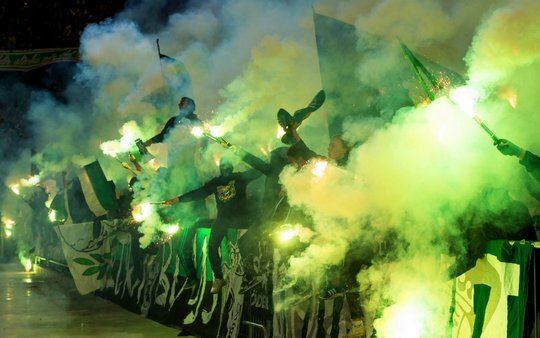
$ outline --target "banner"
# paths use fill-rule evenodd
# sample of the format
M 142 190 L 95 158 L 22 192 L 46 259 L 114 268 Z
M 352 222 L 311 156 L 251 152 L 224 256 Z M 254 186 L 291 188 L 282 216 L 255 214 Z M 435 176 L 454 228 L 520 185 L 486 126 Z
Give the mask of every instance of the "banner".
M 114 185 L 112 181 L 108 181 L 98 161 L 95 161 L 77 170 L 77 173 L 86 202 L 92 212 L 98 217 L 105 215 L 110 211 L 114 211 L 118 209 L 118 205 L 115 196 Z
M 7 51 L 0 51 L 0 71 L 27 71 L 58 62 L 78 62 L 80 58 L 78 46 L 75 48 L 61 48 L 51 49 L 29 50 Z
M 64 255 L 69 269 L 75 283 L 76 287 L 80 294 L 84 295 L 107 286 L 105 281 L 110 280 L 112 271 L 111 256 L 111 233 L 116 227 L 116 223 L 109 221 L 103 221 L 99 223 L 90 222 L 75 224 L 66 224 L 58 225 L 56 230 L 61 242 Z M 98 233 L 95 229 L 96 225 L 100 228 Z
M 458 277 L 456 282 L 455 305 L 453 316 L 453 330 L 452 337 L 524 337 L 526 307 L 529 294 L 528 286 L 530 265 L 533 247 L 530 243 L 517 242 L 511 245 L 509 241 L 497 240 L 488 243 L 486 254 L 482 259 L 477 260 L 475 267 Z

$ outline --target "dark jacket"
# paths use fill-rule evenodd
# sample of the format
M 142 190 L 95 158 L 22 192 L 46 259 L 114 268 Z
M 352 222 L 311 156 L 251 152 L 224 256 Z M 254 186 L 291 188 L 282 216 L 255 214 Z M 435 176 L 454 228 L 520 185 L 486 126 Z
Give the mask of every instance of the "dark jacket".
M 526 169 L 536 180 L 540 181 L 540 157 L 528 151 L 526 151 L 524 156 L 522 160 L 520 162 Z
M 212 194 L 215 195 L 218 213 L 216 218 L 223 219 L 241 217 L 253 211 L 248 206 L 246 194 L 246 190 L 248 183 L 252 181 L 261 175 L 257 170 L 249 170 L 241 173 L 233 173 L 228 176 L 219 176 L 211 180 L 199 188 L 182 195 L 179 202 L 188 202 L 203 199 Z

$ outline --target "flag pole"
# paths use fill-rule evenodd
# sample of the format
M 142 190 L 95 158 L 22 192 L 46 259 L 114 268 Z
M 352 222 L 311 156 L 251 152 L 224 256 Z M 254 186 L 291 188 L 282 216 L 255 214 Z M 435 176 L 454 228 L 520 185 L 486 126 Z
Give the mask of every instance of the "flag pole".
M 156 39 L 156 40 L 158 55 L 160 67 L 161 72 L 164 85 L 166 84 L 165 82 L 165 78 L 162 65 L 161 58 L 161 54 L 159 42 L 159 38 Z

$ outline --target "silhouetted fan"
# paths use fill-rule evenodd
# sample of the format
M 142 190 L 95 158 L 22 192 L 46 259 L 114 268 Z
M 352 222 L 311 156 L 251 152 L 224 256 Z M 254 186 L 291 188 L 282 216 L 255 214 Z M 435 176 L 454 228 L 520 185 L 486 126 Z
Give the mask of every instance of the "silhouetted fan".
M 303 120 L 304 120 L 311 115 L 311 113 L 321 107 L 325 100 L 326 96 L 324 90 L 320 90 L 315 96 L 308 105 L 307 107 L 296 110 L 292 116 L 289 112 L 282 108 L 280 108 L 277 114 L 277 119 L 279 124 L 285 132 L 281 139 L 282 142 L 289 145 L 294 143 L 293 137 L 292 137 L 290 129 L 292 124 L 295 123 L 301 124 Z

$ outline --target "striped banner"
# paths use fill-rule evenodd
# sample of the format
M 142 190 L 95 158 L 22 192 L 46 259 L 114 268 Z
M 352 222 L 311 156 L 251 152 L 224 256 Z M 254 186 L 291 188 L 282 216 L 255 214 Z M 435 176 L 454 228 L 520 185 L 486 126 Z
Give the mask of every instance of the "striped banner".
M 466 337 L 478 338 L 483 337 L 505 337 L 520 338 L 525 336 L 525 314 L 529 295 L 528 280 L 533 247 L 531 243 L 523 242 L 512 243 L 502 240 L 488 242 L 485 256 L 477 261 L 475 267 L 458 277 L 456 285 L 455 308 L 453 315 L 453 329 L 452 338 Z
M 4 51 L 0 51 L 0 71 L 27 71 L 58 62 L 78 62 L 80 58 L 78 46 L 71 48 L 60 48 L 50 49 L 28 50 Z
M 94 214 L 99 217 L 105 215 L 109 211 L 116 210 L 118 206 L 114 190 L 112 183 L 107 180 L 98 161 L 95 161 L 81 168 L 76 172 L 79 179 L 86 202 L 89 207 Z

